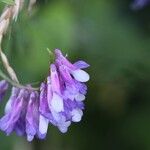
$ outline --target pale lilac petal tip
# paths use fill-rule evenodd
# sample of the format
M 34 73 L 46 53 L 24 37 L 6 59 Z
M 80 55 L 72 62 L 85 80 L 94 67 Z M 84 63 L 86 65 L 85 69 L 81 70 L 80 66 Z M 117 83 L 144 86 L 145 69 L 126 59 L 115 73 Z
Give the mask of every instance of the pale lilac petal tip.
M 71 73 L 76 80 L 80 82 L 87 82 L 90 78 L 89 74 L 83 70 L 79 69 L 77 70 L 71 72 Z
M 82 69 L 87 68 L 91 65 L 87 64 L 85 61 L 79 60 L 81 61 L 78 61 L 73 64 L 77 69 Z

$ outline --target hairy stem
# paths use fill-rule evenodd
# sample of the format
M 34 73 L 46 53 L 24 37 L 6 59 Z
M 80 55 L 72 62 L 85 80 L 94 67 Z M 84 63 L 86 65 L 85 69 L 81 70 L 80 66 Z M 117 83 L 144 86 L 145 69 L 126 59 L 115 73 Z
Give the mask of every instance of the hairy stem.
M 2 50 L 2 42 L 3 38 L 6 33 L 11 21 L 14 20 L 16 20 L 20 10 L 22 8 L 23 2 L 22 0 L 15 0 L 13 5 L 7 5 L 4 10 L 0 17 L 0 53 L 1 59 L 5 68 L 7 71 L 11 79 L 16 82 L 19 83 L 18 79 L 14 70 L 10 65 L 8 60 L 6 56 Z
M 7 57 L 4 53 L 2 49 L 2 42 L 3 38 L 6 33 L 11 21 L 15 20 L 16 22 L 19 13 L 22 8 L 24 1 L 25 0 L 14 0 L 14 3 L 11 5 L 7 5 L 4 10 L 0 17 L 0 56 L 3 63 L 3 65 L 7 72 L 10 77 L 9 79 L 1 70 L 0 72 L 0 76 L 4 79 L 6 80 L 14 86 L 19 87 L 17 88 L 22 88 L 32 90 L 39 90 L 39 88 L 34 88 L 26 86 L 24 86 L 20 84 L 19 83 L 17 76 L 13 68 L 11 67 Z M 34 4 L 37 1 L 35 0 L 30 0 L 29 6 L 30 8 L 31 10 L 31 8 Z
M 7 81 L 12 85 L 19 88 L 22 88 L 30 90 L 39 90 L 39 88 L 35 88 L 24 86 L 20 84 L 19 84 L 16 82 L 12 80 L 8 77 L 0 70 L 0 76 Z

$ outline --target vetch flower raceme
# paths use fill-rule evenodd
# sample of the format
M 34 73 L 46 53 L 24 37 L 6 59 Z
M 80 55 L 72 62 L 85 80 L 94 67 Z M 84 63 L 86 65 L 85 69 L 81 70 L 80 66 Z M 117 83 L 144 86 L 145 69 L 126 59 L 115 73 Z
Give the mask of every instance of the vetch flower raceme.
M 89 74 L 82 70 L 84 68 L 90 67 L 87 63 L 83 61 L 79 61 L 73 64 L 65 57 L 62 54 L 60 50 L 56 49 L 55 52 L 55 56 L 56 58 L 54 64 L 51 64 L 50 69 L 50 74 L 47 79 L 47 82 L 42 83 L 41 86 L 40 107 L 40 111 L 43 116 L 49 120 L 49 122 L 55 126 L 57 126 L 60 131 L 64 133 L 67 132 L 68 127 L 70 126 L 71 122 L 78 122 L 82 119 L 83 111 L 84 107 L 83 100 L 85 100 L 85 96 L 87 91 L 87 87 L 84 82 L 87 82 L 89 79 Z
M 18 87 L 13 87 L 12 90 L 11 95 L 5 107 L 5 114 L 0 120 L 0 129 L 9 135 L 13 132 L 20 136 L 26 136 L 28 141 L 32 141 L 36 137 L 43 140 L 46 136 L 49 124 L 56 126 L 59 130 L 63 133 L 67 132 L 68 128 L 71 124 L 71 122 L 78 122 L 82 119 L 84 107 L 83 101 L 85 100 L 85 96 L 87 92 L 87 87 L 85 83 L 89 80 L 89 75 L 83 69 L 89 67 L 87 63 L 83 61 L 79 61 L 73 64 L 65 57 L 63 55 L 60 50 L 56 49 L 54 53 L 55 55 L 55 61 L 50 65 L 50 69 L 49 74 L 46 80 L 41 83 L 39 92 L 33 89 L 30 85 Z M 8 87 L 7 81 L 0 81 L 0 95 L 4 94 Z
M 37 88 L 33 88 L 29 85 L 24 86 L 20 83 L 14 70 L 11 66 L 7 58 L 2 49 L 0 49 L 0 54 L 3 65 L 7 72 L 9 76 L 8 78 L 0 69 L 0 75 L 4 80 L 0 81 L 0 100 L 3 98 L 8 88 L 8 81 L 12 86 L 11 95 L 6 104 L 5 108 L 5 112 L 4 116 L 0 120 L 0 129 L 9 135 L 13 132 L 20 136 L 26 136 L 28 141 L 32 141 L 36 137 L 43 140 L 46 136 L 48 128 L 48 124 L 51 124 L 57 127 L 61 132 L 65 133 L 72 122 L 79 122 L 82 118 L 84 106 L 83 100 L 85 100 L 85 96 L 87 91 L 87 87 L 84 82 L 87 82 L 89 79 L 89 75 L 83 69 L 89 67 L 87 63 L 83 61 L 79 61 L 73 64 L 65 57 L 63 55 L 60 50 L 56 49 L 55 54 L 56 59 L 50 66 L 50 72 L 47 78 L 40 86 L 40 90 Z M 0 18 L 0 44 L 2 48 L 2 44 L 3 38 L 7 31 L 9 26 L 12 21 L 17 19 L 20 11 L 23 7 L 24 0 L 14 0 L 14 3 L 6 6 Z M 30 0 L 29 5 L 29 12 L 32 6 L 36 0 Z
M 39 105 L 39 96 L 38 92 L 25 89 L 22 89 L 14 87 L 13 86 L 11 95 L 5 107 L 5 114 L 0 120 L 0 129 L 5 132 L 6 132 L 7 135 L 9 135 L 13 132 L 15 132 L 20 136 L 27 136 L 27 140 L 30 141 L 32 141 L 35 135 L 38 138 L 42 139 L 45 138 L 45 134 L 43 137 L 43 133 L 40 132 L 39 127 L 40 122 Z

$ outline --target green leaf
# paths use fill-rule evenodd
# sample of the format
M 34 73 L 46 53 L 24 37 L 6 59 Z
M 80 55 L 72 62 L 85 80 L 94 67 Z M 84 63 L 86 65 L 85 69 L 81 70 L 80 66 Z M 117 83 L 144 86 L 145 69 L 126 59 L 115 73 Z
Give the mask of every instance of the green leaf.
M 5 3 L 9 5 L 13 5 L 14 3 L 14 1 L 12 0 L 0 0 L 0 2 L 1 2 Z

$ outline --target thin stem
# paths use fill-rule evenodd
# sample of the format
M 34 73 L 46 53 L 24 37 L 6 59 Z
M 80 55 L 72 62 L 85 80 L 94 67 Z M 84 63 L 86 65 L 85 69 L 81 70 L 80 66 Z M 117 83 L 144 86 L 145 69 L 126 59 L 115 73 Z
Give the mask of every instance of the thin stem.
M 7 70 L 8 74 L 12 80 L 19 83 L 18 79 L 14 70 L 10 65 L 8 60 L 7 57 L 2 50 L 2 42 L 3 38 L 7 31 L 11 21 L 16 19 L 20 10 L 22 6 L 21 1 L 15 0 L 13 5 L 7 5 L 4 10 L 0 17 L 0 53 L 1 59 L 6 70 Z
M 30 90 L 38 91 L 39 89 L 40 88 L 35 88 L 24 86 L 14 81 L 9 78 L 0 70 L 0 76 L 11 84 L 16 87 L 25 89 Z
M 6 80 L 14 86 L 19 87 L 17 88 L 22 88 L 30 90 L 39 90 L 39 88 L 34 88 L 26 86 L 21 85 L 18 80 L 17 76 L 14 70 L 10 65 L 8 60 L 7 57 L 2 50 L 2 43 L 3 37 L 7 31 L 11 21 L 16 20 L 19 13 L 22 8 L 24 1 L 25 0 L 14 0 L 14 3 L 11 5 L 7 5 L 0 17 L 0 56 L 3 63 L 4 68 L 5 68 L 8 73 L 8 74 L 10 77 L 11 78 L 7 77 L 0 69 L 0 76 L 4 79 Z M 35 0 L 30 0 L 30 7 L 37 1 Z
M 18 83 L 19 83 L 18 79 L 14 70 L 10 65 L 8 60 L 6 56 L 2 51 L 0 47 L 0 53 L 1 59 L 3 63 L 4 68 L 6 69 L 8 73 L 12 80 Z

